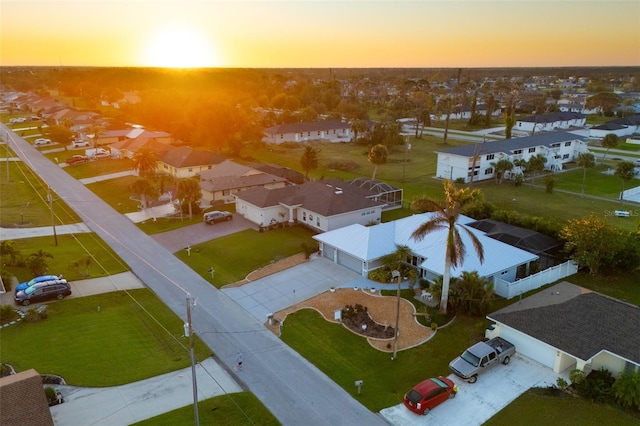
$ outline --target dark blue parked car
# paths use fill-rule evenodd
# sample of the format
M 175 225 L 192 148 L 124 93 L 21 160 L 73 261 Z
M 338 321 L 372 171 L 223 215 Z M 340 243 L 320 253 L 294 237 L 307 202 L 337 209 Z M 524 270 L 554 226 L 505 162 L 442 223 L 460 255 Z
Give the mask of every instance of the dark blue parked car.
M 48 281 L 36 283 L 29 287 L 16 293 L 14 300 L 16 304 L 20 304 L 26 306 L 32 303 L 39 302 L 52 299 L 56 299 L 60 300 L 72 293 L 70 285 L 65 281 L 57 280 L 55 281 Z

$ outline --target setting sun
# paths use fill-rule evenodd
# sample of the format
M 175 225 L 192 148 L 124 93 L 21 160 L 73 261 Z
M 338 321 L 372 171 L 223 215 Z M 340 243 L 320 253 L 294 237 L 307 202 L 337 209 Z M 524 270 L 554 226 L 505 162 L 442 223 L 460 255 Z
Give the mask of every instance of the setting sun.
M 204 36 L 189 28 L 177 27 L 163 29 L 163 30 L 153 36 L 150 40 L 143 53 L 141 61 L 143 65 L 147 66 L 177 68 L 195 68 L 214 67 L 220 65 L 217 53 Z

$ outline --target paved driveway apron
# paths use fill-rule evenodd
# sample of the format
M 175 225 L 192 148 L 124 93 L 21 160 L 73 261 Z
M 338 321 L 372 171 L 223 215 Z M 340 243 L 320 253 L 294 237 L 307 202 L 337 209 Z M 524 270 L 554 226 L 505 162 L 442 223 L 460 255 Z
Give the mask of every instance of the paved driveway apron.
M 470 384 L 453 375 L 448 376 L 458 387 L 458 392 L 455 398 L 440 405 L 426 415 L 421 416 L 409 411 L 402 403 L 392 407 L 381 410 L 380 414 L 395 426 L 410 426 L 431 425 L 454 426 L 477 426 L 484 423 L 528 389 L 535 386 L 544 387 L 556 383 L 557 374 L 553 370 L 526 357 L 516 354 L 508 365 L 500 365 L 480 376 L 475 384 Z
M 309 261 L 243 286 L 226 288 L 222 291 L 233 299 L 259 321 L 264 322 L 267 318 L 267 314 L 275 313 L 297 303 L 315 296 L 328 290 L 332 287 L 339 287 L 359 278 L 359 274 L 341 266 L 336 265 L 328 259 L 319 257 L 314 257 Z
M 198 299 L 191 313 L 195 331 L 228 367 L 232 367 L 235 354 L 238 349 L 244 353 L 246 367 L 238 373 L 242 381 L 284 425 L 365 425 L 387 424 L 382 418 L 368 410 L 316 368 L 292 350 L 265 328 L 262 321 L 258 321 L 222 292 L 212 286 L 150 237 L 142 232 L 127 218 L 110 207 L 83 185 L 47 159 L 14 133 L 10 144 L 18 156 L 42 178 L 77 213 L 90 229 L 97 233 L 130 267 L 136 276 L 154 291 L 161 300 L 180 317 L 185 319 L 187 294 Z

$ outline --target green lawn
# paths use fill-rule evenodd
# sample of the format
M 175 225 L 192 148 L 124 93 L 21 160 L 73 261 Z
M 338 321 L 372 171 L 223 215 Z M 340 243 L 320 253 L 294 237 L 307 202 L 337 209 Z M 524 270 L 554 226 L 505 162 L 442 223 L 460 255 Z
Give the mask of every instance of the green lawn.
M 640 414 L 622 410 L 613 406 L 593 403 L 585 399 L 566 396 L 558 397 L 547 395 L 544 389 L 531 389 L 523 394 L 485 423 L 484 426 L 536 426 L 559 425 L 565 426 L 636 425 L 640 423 Z
M 138 211 L 139 202 L 129 198 L 132 193 L 130 189 L 131 184 L 138 178 L 134 176 L 127 176 L 96 182 L 85 186 L 93 192 L 105 202 L 122 214 L 130 213 Z M 80 167 L 88 164 L 83 164 L 72 167 Z
M 248 273 L 273 262 L 301 252 L 303 243 L 310 247 L 317 247 L 317 243 L 311 238 L 313 234 L 301 226 L 284 229 L 277 229 L 266 232 L 260 232 L 250 229 L 193 246 L 190 255 L 184 250 L 177 252 L 177 257 L 208 281 L 219 287 L 244 279 Z M 208 270 L 213 267 L 215 271 L 213 281 Z
M 201 425 L 223 425 L 234 426 L 249 425 L 272 426 L 279 425 L 278 421 L 264 405 L 250 392 L 242 392 L 223 395 L 198 402 L 198 416 Z M 192 404 L 181 408 L 134 424 L 136 426 L 165 426 L 186 425 L 194 423 L 194 408 Z
M 89 278 L 117 274 L 130 269 L 95 233 L 81 233 L 73 235 L 68 234 L 56 236 L 59 244 L 55 246 L 54 236 L 19 239 L 14 241 L 14 247 L 21 252 L 25 258 L 41 249 L 54 257 L 44 259 L 49 267 L 48 272 L 52 274 L 62 274 L 71 281 L 87 278 L 82 276 L 81 272 L 71 267 L 72 263 L 86 257 L 90 253 L 93 259 L 89 267 Z M 8 266 L 3 263 L 0 269 L 3 275 L 15 275 L 20 282 L 30 280 L 33 276 L 26 266 Z
M 31 169 L 21 162 L 9 162 L 9 169 L 7 174 L 6 163 L 0 168 L 0 227 L 30 227 L 51 226 L 52 222 L 50 205 L 48 199 L 48 187 Z M 53 191 L 53 209 L 56 224 L 66 224 L 80 222 L 79 218 Z
M 55 374 L 64 377 L 68 384 L 79 386 L 111 386 L 128 383 L 188 367 L 190 363 L 188 340 L 183 337 L 183 322 L 148 289 L 139 289 L 62 300 L 47 305 L 48 318 L 37 322 L 22 322 L 2 329 L 1 361 L 13 365 L 18 372 L 32 368 L 42 374 Z M 197 338 L 195 349 L 196 359 L 203 359 L 211 355 L 210 350 Z
M 321 370 L 354 397 L 373 412 L 400 403 L 405 392 L 418 382 L 428 377 L 440 375 L 448 375 L 448 363 L 464 348 L 479 340 L 486 325 L 484 320 L 477 318 L 459 317 L 449 326 L 442 329 L 427 343 L 415 348 L 399 352 L 396 361 L 391 359 L 391 354 L 381 352 L 371 347 L 364 338 L 355 335 L 341 325 L 327 322 L 316 310 L 304 309 L 288 316 L 282 328 L 282 340 Z M 363 380 L 362 392 L 359 396 L 354 385 L 354 380 Z

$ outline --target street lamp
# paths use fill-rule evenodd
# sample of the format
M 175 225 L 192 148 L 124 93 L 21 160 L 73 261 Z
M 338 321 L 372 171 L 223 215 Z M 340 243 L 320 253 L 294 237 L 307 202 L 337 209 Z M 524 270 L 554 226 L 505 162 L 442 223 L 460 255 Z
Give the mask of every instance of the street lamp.
M 396 317 L 394 337 L 394 351 L 393 355 L 392 360 L 396 359 L 397 352 L 398 330 L 399 319 L 400 299 L 401 290 L 400 285 L 401 275 L 398 270 L 392 270 L 392 278 L 398 278 L 397 297 L 397 306 Z
M 195 362 L 193 342 L 193 331 L 191 317 L 191 300 L 190 295 L 187 295 L 186 301 L 187 307 L 187 324 L 185 324 L 185 333 L 189 338 L 190 355 L 191 367 L 192 379 L 193 391 L 194 409 L 195 425 L 199 426 L 198 396 L 197 395 L 197 383 L 195 366 Z M 195 301 L 193 303 L 195 306 Z

